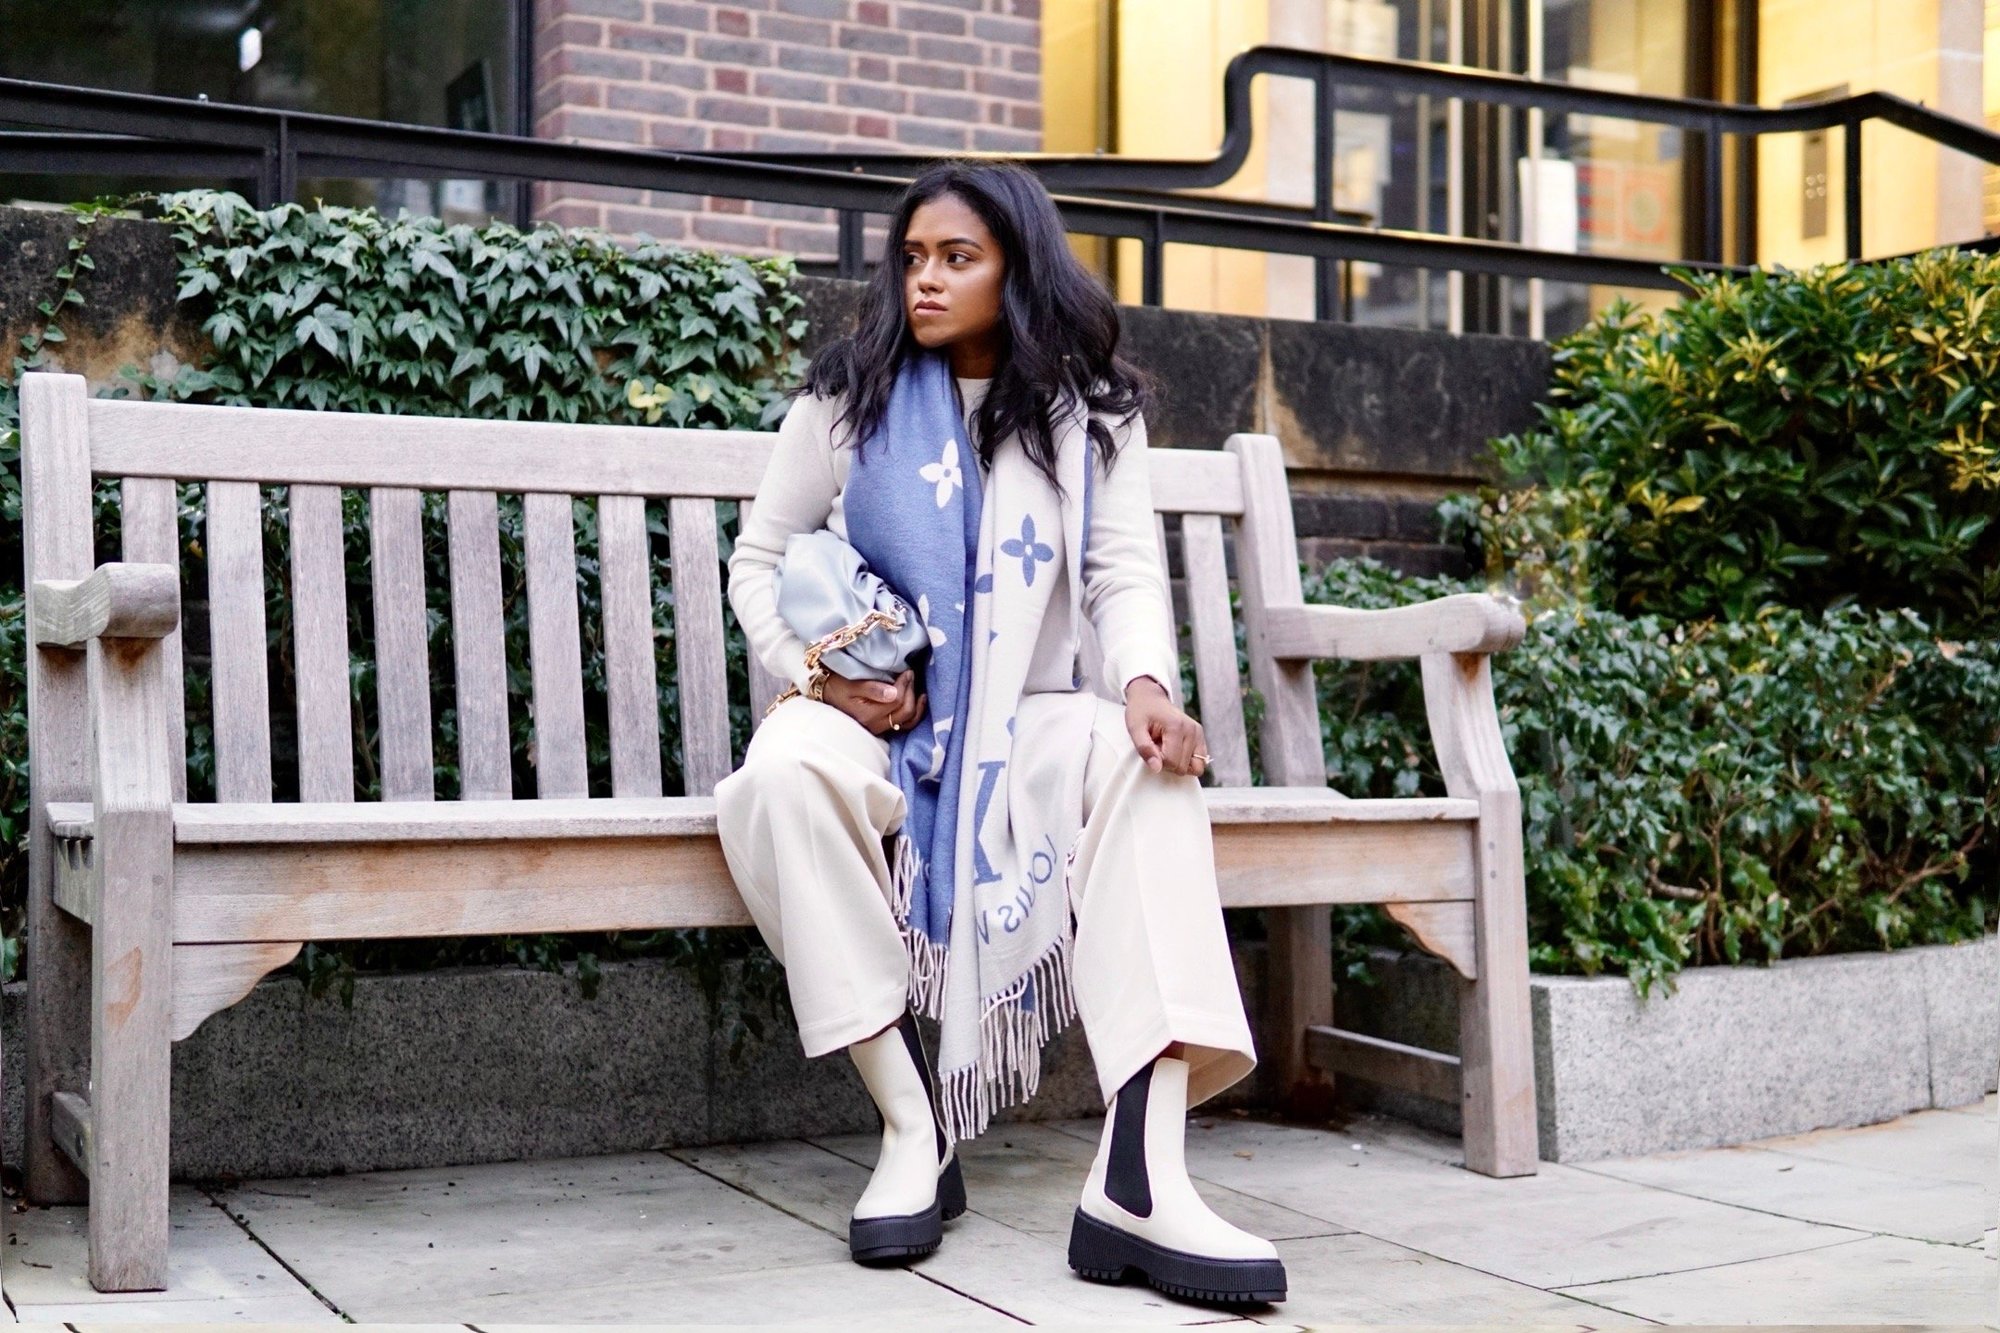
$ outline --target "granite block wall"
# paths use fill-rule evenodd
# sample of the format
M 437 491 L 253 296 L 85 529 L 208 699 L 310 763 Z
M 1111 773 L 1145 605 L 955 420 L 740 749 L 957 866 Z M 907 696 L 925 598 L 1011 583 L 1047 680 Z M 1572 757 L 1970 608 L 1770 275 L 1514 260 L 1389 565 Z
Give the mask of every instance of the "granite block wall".
M 1443 540 L 1435 510 L 1439 499 L 1477 486 L 1489 476 L 1486 441 L 1533 426 L 1550 379 L 1547 345 L 1532 340 L 1123 306 L 1121 354 L 1154 379 L 1158 393 L 1144 414 L 1152 447 L 1219 449 L 1232 432 L 1275 433 L 1285 448 L 1302 558 L 1312 564 L 1362 554 L 1416 574 L 1466 573 L 1463 552 Z M 803 278 L 808 354 L 851 326 L 861 284 L 838 279 Z M 1169 524 L 1169 570 L 1178 576 L 1178 536 Z
M 1540 1155 L 1547 1161 L 1576 1162 L 1734 1144 L 1815 1130 L 1878 1123 L 1917 1110 L 1974 1104 L 2000 1083 L 2000 938 L 1989 935 L 1975 942 L 1782 961 L 1773 965 L 1691 967 L 1677 975 L 1674 989 L 1642 998 L 1623 976 L 1588 978 L 1538 975 L 1531 978 Z M 1460 981 L 1446 965 L 1426 955 L 1377 950 L 1371 964 L 1377 985 L 1340 987 L 1335 1003 L 1339 1026 L 1410 1045 L 1458 1054 Z M 1459 1108 L 1350 1078 L 1341 1080 L 1342 1100 L 1453 1134 L 1460 1132 Z

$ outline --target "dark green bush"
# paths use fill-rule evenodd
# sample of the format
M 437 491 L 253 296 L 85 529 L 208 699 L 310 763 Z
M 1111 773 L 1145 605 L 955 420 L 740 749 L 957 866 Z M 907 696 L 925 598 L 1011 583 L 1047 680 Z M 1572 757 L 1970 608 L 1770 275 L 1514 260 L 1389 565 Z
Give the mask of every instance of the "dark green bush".
M 1541 972 L 1626 971 L 1644 987 L 1689 964 L 1748 961 L 1974 938 L 1991 922 L 2000 874 L 2000 642 L 1941 643 L 1915 613 L 1848 607 L 1818 612 L 1773 609 L 1747 620 L 1679 624 L 1667 618 L 1559 607 L 1536 613 L 1522 646 L 1493 660 L 1502 727 L 1523 794 L 1532 965 Z M 1415 663 L 1323 664 L 1318 670 L 1325 744 L 1334 784 L 1352 795 L 1441 794 Z M 1470 589 L 1449 579 L 1406 579 L 1371 561 L 1336 561 L 1307 582 L 1308 601 L 1382 608 Z
M 2000 257 L 1938 252 L 1889 263 L 1686 278 L 1691 294 L 1657 316 L 1621 304 L 1555 347 L 1556 383 L 1539 429 L 1493 442 L 1500 483 L 1445 503 L 1447 525 L 1468 535 L 1490 583 L 1523 595 L 1532 626 L 1526 643 L 1495 661 L 1496 686 L 1526 808 L 1533 964 L 1544 971 L 1627 970 L 1645 985 L 1681 966 L 1961 939 L 1988 927 L 2000 877 L 2000 452 L 1988 433 L 2000 395 Z M 1398 668 L 1328 672 L 1329 752 L 1349 790 L 1427 790 L 1434 784 L 1413 671 Z M 1377 605 L 1441 590 L 1361 565 L 1340 565 L 1321 576 L 1315 597 Z
M 1688 278 L 1690 295 L 1657 316 L 1621 305 L 1555 347 L 1556 384 L 1540 429 L 1494 443 L 1503 483 L 1454 511 L 1477 527 L 1488 571 L 1544 603 L 1557 592 L 1600 607 L 1679 619 L 1746 618 L 1763 606 L 1910 608 L 1948 637 L 2000 636 L 2000 416 L 2000 256 L 1943 251 L 1878 264 Z

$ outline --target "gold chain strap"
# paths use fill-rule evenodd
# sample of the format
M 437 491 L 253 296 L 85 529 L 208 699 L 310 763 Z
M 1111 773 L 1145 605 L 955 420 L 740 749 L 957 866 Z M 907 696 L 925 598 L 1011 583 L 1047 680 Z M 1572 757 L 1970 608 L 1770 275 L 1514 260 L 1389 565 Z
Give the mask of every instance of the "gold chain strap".
M 898 631 L 904 623 L 901 618 L 878 608 L 870 611 L 859 621 L 839 628 L 809 644 L 805 651 L 805 663 L 815 678 L 812 684 L 823 687 L 824 670 L 820 664 L 821 656 L 827 652 L 846 648 L 878 626 Z M 768 705 L 763 715 L 767 717 L 783 702 L 802 693 L 796 685 L 788 685 Z M 809 697 L 820 698 L 817 690 Z

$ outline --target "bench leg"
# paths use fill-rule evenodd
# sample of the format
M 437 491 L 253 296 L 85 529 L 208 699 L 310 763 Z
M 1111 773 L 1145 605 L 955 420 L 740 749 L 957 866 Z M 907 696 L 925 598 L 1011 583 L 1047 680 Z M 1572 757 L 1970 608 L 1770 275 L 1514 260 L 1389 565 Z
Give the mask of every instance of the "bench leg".
M 166 820 L 127 815 L 123 819 L 159 826 L 122 828 L 107 838 L 105 824 L 115 816 L 99 817 L 98 860 L 103 877 L 102 908 L 94 939 L 93 970 L 89 1242 L 89 1275 L 92 1286 L 102 1292 L 165 1290 L 168 1235 L 168 1140 L 171 1043 L 171 943 L 164 916 L 134 901 L 128 914 L 113 911 L 117 897 L 137 898 L 171 878 L 170 830 Z
M 1330 1076 L 1308 1061 L 1305 1030 L 1311 1026 L 1332 1026 L 1334 1010 L 1330 906 L 1271 909 L 1267 911 L 1268 957 L 1263 1054 L 1273 1067 L 1278 1104 L 1290 1115 L 1310 1119 L 1324 1119 L 1333 1110 L 1333 1086 Z
M 96 806 L 93 871 L 96 903 L 92 956 L 90 1137 L 89 1279 L 98 1291 L 163 1290 L 167 1284 L 173 846 L 163 692 L 158 688 L 157 656 L 142 642 L 108 640 L 90 645 Z
M 82 1204 L 87 1198 L 87 1179 L 55 1145 L 53 1096 L 59 1092 L 83 1093 L 89 1073 L 91 932 L 88 926 L 55 904 L 58 848 L 48 827 L 44 805 L 49 800 L 87 800 L 90 792 L 85 714 L 85 667 L 81 654 L 35 649 L 30 662 L 31 774 L 29 873 L 24 949 L 27 992 L 24 1020 L 24 1187 L 27 1200 L 44 1206 Z
M 55 1145 L 55 1093 L 83 1093 L 88 1075 L 90 934 L 87 926 L 55 906 L 56 850 L 45 815 L 46 802 L 90 799 L 86 666 L 82 653 L 31 645 L 26 658 L 30 806 L 29 873 L 25 949 L 28 988 L 24 1028 L 24 1186 L 29 1202 L 46 1205 L 82 1203 L 87 1193 L 86 1180 Z M 87 388 L 81 376 L 35 375 L 20 379 L 22 526 L 29 625 L 34 624 L 41 579 L 84 579 L 93 567 Z
M 1533 1175 L 1539 1163 L 1528 969 L 1521 798 L 1508 759 L 1492 688 L 1490 660 L 1481 654 L 1427 653 L 1420 659 L 1427 715 L 1448 794 L 1480 802 L 1475 834 L 1473 919 L 1476 979 L 1462 990 L 1460 1031 L 1463 1141 L 1467 1168 L 1491 1176 Z
M 1539 1162 L 1534 1075 L 1534 1054 L 1528 971 L 1520 803 L 1517 791 L 1505 790 L 1481 794 L 1482 812 L 1477 831 L 1475 916 L 1477 980 L 1462 984 L 1460 1019 L 1464 1149 L 1467 1168 L 1490 1176 L 1503 1177 L 1535 1174 Z
M 53 896 L 55 847 L 39 808 L 31 819 L 29 888 L 24 955 L 27 989 L 24 1019 L 24 1195 L 30 1203 L 46 1206 L 83 1204 L 88 1198 L 88 1179 L 57 1146 L 54 1134 L 54 1095 L 59 1092 L 83 1093 L 89 1076 L 91 969 L 91 930 L 57 906 Z

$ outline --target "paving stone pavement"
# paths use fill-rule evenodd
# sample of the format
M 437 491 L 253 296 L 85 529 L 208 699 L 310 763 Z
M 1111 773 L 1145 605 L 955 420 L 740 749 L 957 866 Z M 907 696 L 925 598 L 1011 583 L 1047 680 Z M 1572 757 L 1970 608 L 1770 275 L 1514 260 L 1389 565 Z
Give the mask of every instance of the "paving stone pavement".
M 9 1207 L 0 1265 L 8 1317 L 89 1331 L 112 1324 L 245 1322 L 287 1327 L 354 1322 L 520 1333 L 573 1324 L 999 1327 L 1011 1325 L 1498 1326 L 1582 1330 L 1623 1324 L 2000 1326 L 2000 1251 L 1995 1184 L 2000 1108 L 1992 1097 L 1975 1106 L 1730 1148 L 1570 1166 L 1545 1163 L 1536 1177 L 1498 1182 L 1463 1171 L 1458 1142 L 1379 1116 L 1328 1129 L 1198 1115 L 1188 1141 L 1191 1168 L 1219 1213 L 1274 1240 L 1287 1263 L 1292 1293 L 1283 1305 L 1230 1315 L 1132 1288 L 1076 1280 L 1063 1262 L 1069 1219 L 1097 1137 L 1098 1123 L 1003 1124 L 964 1149 L 971 1213 L 950 1228 L 942 1250 L 908 1270 L 862 1270 L 845 1258 L 845 1217 L 874 1160 L 872 1136 L 219 1185 L 175 1184 L 169 1291 L 105 1296 L 87 1286 L 83 1209 Z

